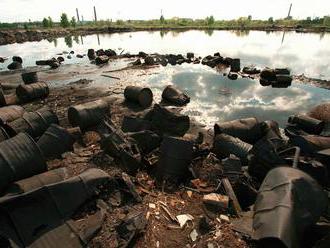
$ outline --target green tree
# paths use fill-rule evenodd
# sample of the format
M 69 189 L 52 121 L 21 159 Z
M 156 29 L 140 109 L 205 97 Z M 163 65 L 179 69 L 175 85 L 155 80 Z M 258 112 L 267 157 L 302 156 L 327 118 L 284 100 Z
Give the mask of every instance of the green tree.
M 49 26 L 49 20 L 46 18 L 44 18 L 42 22 L 42 24 L 44 28 L 48 28 Z
M 165 19 L 163 15 L 161 15 L 160 19 L 160 23 L 163 24 L 165 23 Z
M 215 20 L 213 16 L 212 15 L 206 18 L 207 25 L 209 25 L 209 26 L 214 24 L 215 22 Z
M 252 16 L 250 14 L 248 17 L 248 21 L 251 21 L 252 20 Z
M 273 17 L 269 17 L 268 21 L 269 23 L 273 23 L 274 22 Z
M 330 16 L 324 16 L 323 25 L 326 26 L 330 26 Z
M 54 24 L 52 19 L 49 15 L 48 19 L 48 23 L 50 28 L 53 28 L 54 26 Z
M 76 27 L 76 23 L 77 25 L 75 17 L 71 17 L 73 18 L 71 19 L 70 23 L 72 27 Z
M 62 12 L 60 23 L 63 28 L 66 28 L 70 26 L 69 20 L 68 19 L 67 14 L 63 13 Z

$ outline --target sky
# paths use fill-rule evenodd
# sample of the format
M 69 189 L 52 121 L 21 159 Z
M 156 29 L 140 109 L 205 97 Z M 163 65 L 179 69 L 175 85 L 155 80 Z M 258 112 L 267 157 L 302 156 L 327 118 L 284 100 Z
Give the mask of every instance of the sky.
M 294 18 L 301 19 L 309 17 L 330 15 L 330 0 L 226 0 L 126 0 L 114 1 L 108 0 L 0 0 L 0 22 L 16 22 L 32 20 L 32 21 L 41 20 L 45 17 L 50 16 L 56 21 L 58 21 L 61 13 L 65 12 L 71 17 L 76 15 L 75 9 L 78 7 L 80 14 L 84 16 L 84 20 L 93 20 L 93 6 L 96 6 L 98 18 L 105 20 L 110 19 L 114 20 L 121 19 L 126 20 L 145 19 L 158 19 L 162 9 L 165 18 L 182 17 L 197 19 L 203 19 L 207 16 L 212 15 L 219 20 L 237 19 L 238 17 L 251 15 L 253 19 L 283 18 L 287 16 L 290 3 L 294 4 L 293 5 L 291 14 Z

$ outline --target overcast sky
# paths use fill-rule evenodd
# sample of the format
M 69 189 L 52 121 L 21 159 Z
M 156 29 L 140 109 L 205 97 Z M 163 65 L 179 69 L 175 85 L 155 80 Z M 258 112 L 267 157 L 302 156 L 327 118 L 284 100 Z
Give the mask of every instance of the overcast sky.
M 93 6 L 96 6 L 99 19 L 152 19 L 159 18 L 162 8 L 165 18 L 179 17 L 204 18 L 209 15 L 213 15 L 217 19 L 234 19 L 238 17 L 251 15 L 255 19 L 267 19 L 271 16 L 275 18 L 282 18 L 287 15 L 290 3 L 294 3 L 291 14 L 294 18 L 302 18 L 318 16 L 330 15 L 330 0 L 121 0 L 117 1 L 105 0 L 0 0 L 0 22 L 11 22 L 32 20 L 40 20 L 46 16 L 50 16 L 55 20 L 59 20 L 59 16 L 63 12 L 67 13 L 70 17 L 75 15 L 75 8 L 78 7 L 81 15 L 83 15 L 85 20 L 91 20 L 93 17 Z

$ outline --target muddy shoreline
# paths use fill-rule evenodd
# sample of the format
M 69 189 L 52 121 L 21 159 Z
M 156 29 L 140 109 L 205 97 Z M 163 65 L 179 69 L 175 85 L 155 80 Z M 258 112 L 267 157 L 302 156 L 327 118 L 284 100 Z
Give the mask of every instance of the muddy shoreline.
M 285 27 L 275 26 L 273 27 L 247 27 L 243 28 L 239 27 L 90 27 L 86 28 L 64 29 L 51 29 L 45 30 L 41 29 L 29 30 L 0 30 L 0 45 L 4 45 L 16 43 L 20 43 L 36 41 L 40 41 L 44 39 L 56 38 L 75 35 L 88 35 L 100 33 L 115 33 L 126 32 L 149 31 L 178 31 L 201 30 L 230 30 L 253 31 L 263 31 L 267 32 L 284 31 L 293 31 L 303 33 L 315 33 L 330 32 L 330 29 L 322 28 L 310 28 L 298 29 L 295 27 Z

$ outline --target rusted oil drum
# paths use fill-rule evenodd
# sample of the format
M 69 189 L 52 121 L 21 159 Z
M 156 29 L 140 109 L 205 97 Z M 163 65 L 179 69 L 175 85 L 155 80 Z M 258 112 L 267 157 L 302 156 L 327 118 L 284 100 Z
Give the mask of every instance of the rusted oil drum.
M 0 108 L 0 124 L 8 123 L 17 119 L 23 116 L 23 115 L 25 111 L 23 108 L 23 107 L 16 105 L 11 105 L 13 106 L 8 106 Z
M 256 118 L 244 118 L 246 119 L 241 119 L 215 124 L 214 129 L 215 135 L 217 134 L 224 133 L 240 139 L 245 142 L 252 144 L 256 142 L 258 140 L 263 136 L 263 134 L 261 126 L 259 122 Z
M 66 129 L 55 124 L 52 124 L 45 132 L 40 138 L 37 143 L 42 152 L 46 158 L 53 157 L 58 157 L 65 152 L 73 149 L 73 145 L 75 141 L 74 139 Z
M 36 71 L 32 71 L 30 72 L 26 72 L 21 74 L 22 79 L 25 84 L 30 84 L 37 83 L 38 81 L 38 76 Z
M 100 123 L 100 121 L 104 118 L 107 113 L 109 109 L 109 105 L 105 101 L 101 100 L 98 100 L 90 102 L 74 106 L 69 107 L 68 112 L 68 117 L 70 124 L 74 127 L 79 126 L 81 130 L 85 130 L 87 128 L 92 127 Z
M 34 141 L 27 133 L 21 133 L 16 136 L 0 143 L 0 191 L 1 191 L 12 182 L 36 175 L 46 171 L 47 167 L 46 163 L 42 154 L 38 146 Z
M 15 121 L 11 122 L 7 125 L 10 129 L 7 130 L 8 133 L 12 135 L 12 136 L 21 132 L 25 132 L 27 133 L 34 138 L 41 136 L 47 129 L 51 124 L 57 124 L 59 123 L 57 115 L 52 111 L 46 108 L 44 108 L 37 111 L 25 113 L 21 118 L 15 120 Z
M 6 106 L 15 105 L 19 104 L 20 103 L 20 99 L 17 97 L 16 93 L 13 93 L 5 95 Z
M 121 128 L 123 132 L 137 132 L 147 130 L 151 130 L 152 128 L 151 122 L 147 120 L 145 120 L 141 118 L 129 116 L 124 116 L 124 117 Z
M 5 192 L 5 196 L 10 196 L 25 193 L 39 188 L 50 184 L 57 183 L 63 181 L 69 177 L 68 173 L 67 168 L 58 168 L 58 169 L 47 171 L 43 173 L 24 179 L 15 182 L 10 185 Z
M 231 68 L 231 71 L 234 72 L 239 72 L 240 70 L 240 60 L 239 58 L 236 58 L 232 59 L 230 64 Z
M 322 131 L 325 125 L 325 122 L 308 116 L 306 115 L 295 115 L 289 117 L 288 122 L 292 124 L 296 124 L 298 128 L 302 129 L 302 130 L 311 134 L 320 134 Z
M 173 104 L 181 106 L 186 104 L 190 102 L 190 97 L 188 96 L 179 89 L 172 85 L 168 85 L 163 91 L 162 95 L 162 99 L 169 103 L 173 103 Z
M 164 179 L 170 179 L 179 180 L 187 176 L 189 166 L 193 157 L 193 142 L 189 141 L 179 138 L 167 136 L 163 140 L 160 147 L 160 155 L 158 173 L 159 178 Z
M 145 108 L 145 107 L 149 107 L 152 103 L 153 99 L 153 94 L 150 88 L 145 88 L 137 86 L 127 86 L 124 91 L 124 95 L 126 100 L 131 101 L 137 103 L 141 106 Z
M 21 101 L 24 102 L 28 102 L 36 99 L 43 98 L 47 97 L 49 94 L 49 88 L 46 82 L 39 82 L 39 83 L 35 83 L 27 85 L 19 85 L 16 89 L 16 94 Z
M 213 151 L 218 157 L 223 158 L 227 157 L 231 154 L 235 155 L 243 161 L 247 162 L 247 160 L 248 152 L 252 149 L 252 145 L 249 144 L 239 139 L 226 134 L 220 134 L 215 136 L 213 147 Z

